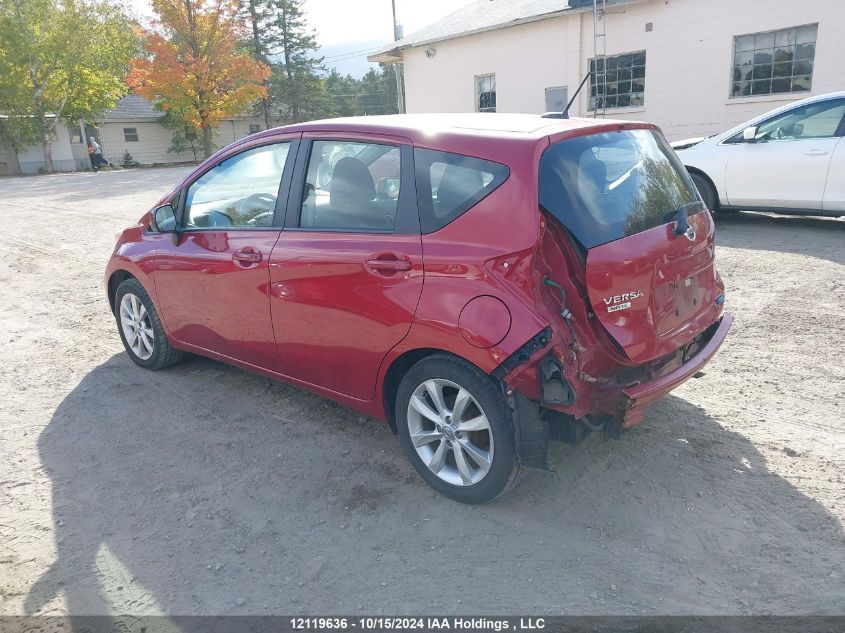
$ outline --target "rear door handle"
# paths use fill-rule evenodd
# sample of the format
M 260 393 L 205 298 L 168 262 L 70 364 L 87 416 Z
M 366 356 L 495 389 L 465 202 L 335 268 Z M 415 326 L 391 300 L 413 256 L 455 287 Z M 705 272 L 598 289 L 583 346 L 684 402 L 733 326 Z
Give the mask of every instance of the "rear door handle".
M 410 271 L 412 268 L 412 263 L 406 259 L 389 259 L 376 258 L 367 260 L 366 265 L 370 270 L 383 274 L 387 274 Z
M 255 264 L 262 261 L 262 256 L 261 252 L 255 250 L 250 247 L 247 247 L 234 252 L 232 256 L 232 259 L 237 262 Z
M 813 149 L 815 150 L 809 150 L 804 153 L 807 156 L 825 156 L 829 154 L 827 151 L 818 149 Z

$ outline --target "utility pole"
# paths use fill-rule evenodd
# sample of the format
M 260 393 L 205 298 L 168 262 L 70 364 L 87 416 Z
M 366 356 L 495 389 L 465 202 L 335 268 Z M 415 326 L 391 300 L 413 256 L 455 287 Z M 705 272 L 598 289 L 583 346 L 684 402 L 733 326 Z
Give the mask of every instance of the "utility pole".
M 398 63 L 393 64 L 396 84 L 397 96 L 397 105 L 399 113 L 405 113 L 405 105 L 402 76 L 402 65 Z M 394 42 L 403 38 L 403 30 L 401 24 L 397 23 L 396 4 L 396 0 L 391 0 L 394 32 Z

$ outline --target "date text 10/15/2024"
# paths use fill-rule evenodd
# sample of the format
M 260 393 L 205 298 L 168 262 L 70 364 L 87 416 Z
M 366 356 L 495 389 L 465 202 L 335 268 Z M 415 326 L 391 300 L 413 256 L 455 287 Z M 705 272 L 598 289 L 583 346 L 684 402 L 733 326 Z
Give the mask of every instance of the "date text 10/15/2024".
M 295 617 L 290 619 L 290 625 L 293 630 L 334 630 L 341 631 L 356 630 L 360 631 L 419 630 L 495 631 L 497 632 L 513 630 L 541 630 L 545 628 L 544 618 L 524 617 L 513 620 L 475 617 L 418 617 L 362 616 L 358 617 Z

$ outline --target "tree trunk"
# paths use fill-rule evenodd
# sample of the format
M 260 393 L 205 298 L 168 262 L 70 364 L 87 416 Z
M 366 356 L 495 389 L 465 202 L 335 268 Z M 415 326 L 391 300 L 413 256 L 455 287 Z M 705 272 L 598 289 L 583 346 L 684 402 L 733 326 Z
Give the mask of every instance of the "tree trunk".
M 208 159 L 212 153 L 212 138 L 211 129 L 209 125 L 203 122 L 202 129 L 203 143 L 203 147 L 204 159 Z
M 49 133 L 45 133 L 42 138 L 43 151 L 44 155 L 44 169 L 46 173 L 54 173 L 54 167 L 52 157 L 52 140 Z
M 290 35 L 288 29 L 288 15 L 283 4 L 281 10 L 282 44 L 283 44 L 284 66 L 285 72 L 288 82 L 287 98 L 291 102 L 287 105 L 290 106 L 292 122 L 299 122 L 300 116 L 300 112 L 298 90 L 293 80 L 292 60 L 290 53 Z
M 259 23 L 255 0 L 250 0 L 248 5 L 253 38 L 253 53 L 255 58 L 262 63 L 267 63 L 262 47 L 259 29 Z M 265 129 L 271 129 L 269 102 L 266 96 L 261 101 L 262 108 L 265 124 Z M 261 84 L 267 91 L 267 82 L 265 79 Z
M 12 141 L 4 135 L 0 135 L 0 144 L 5 152 L 7 171 L 8 175 L 21 175 L 21 171 L 17 153 L 17 149 Z

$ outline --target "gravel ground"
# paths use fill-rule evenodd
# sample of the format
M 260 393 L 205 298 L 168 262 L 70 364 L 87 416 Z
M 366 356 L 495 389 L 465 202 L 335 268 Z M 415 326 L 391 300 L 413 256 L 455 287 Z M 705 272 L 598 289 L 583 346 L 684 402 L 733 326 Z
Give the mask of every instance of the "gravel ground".
M 467 507 L 438 496 L 416 476 L 387 427 L 323 399 L 209 360 L 194 358 L 165 372 L 150 373 L 133 365 L 124 354 L 103 292 L 102 273 L 116 230 L 137 219 L 185 170 L 162 169 L 0 179 L 0 351 L 0 613 L 91 614 L 428 613 L 663 614 L 845 614 L 845 366 L 845 221 L 743 215 L 718 220 L 718 260 L 736 322 L 728 341 L 700 379 L 691 381 L 652 408 L 645 422 L 616 443 L 593 436 L 579 447 L 555 446 L 553 474 L 532 474 L 513 493 L 483 507 Z

